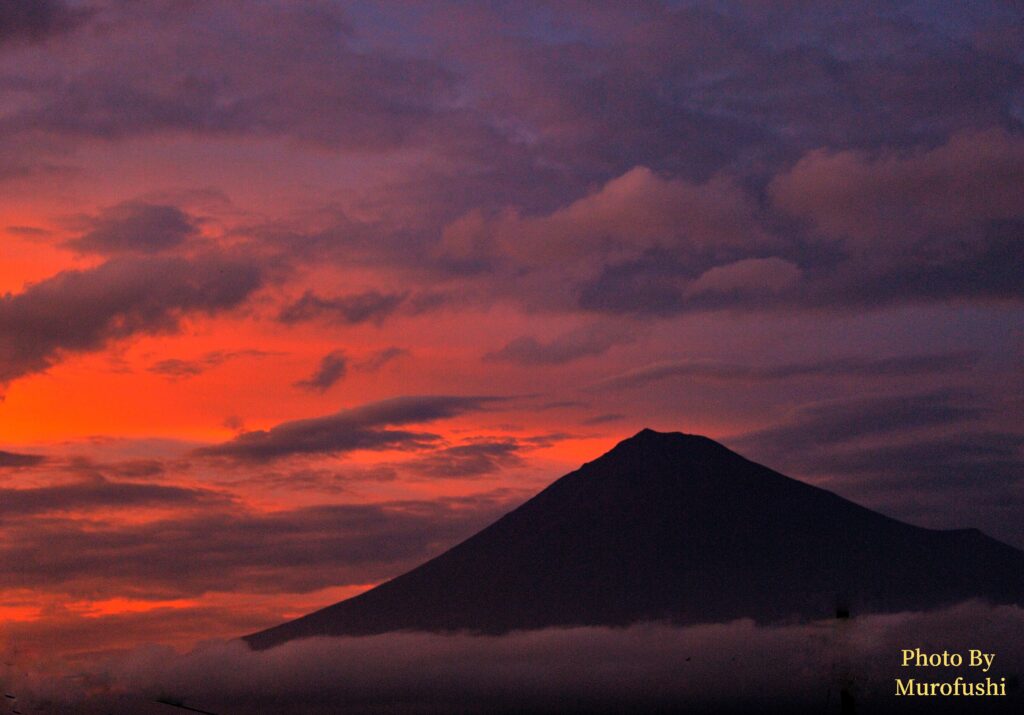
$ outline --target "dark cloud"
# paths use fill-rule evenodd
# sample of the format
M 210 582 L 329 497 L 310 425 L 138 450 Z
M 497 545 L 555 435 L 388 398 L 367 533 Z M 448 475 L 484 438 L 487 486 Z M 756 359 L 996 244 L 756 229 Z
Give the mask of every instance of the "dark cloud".
M 956 18 L 932 6 L 922 10 L 903 3 L 863 2 L 853 5 L 834 2 L 820 3 L 810 13 L 805 3 L 791 3 L 768 9 L 755 8 L 750 2 L 728 3 L 724 14 L 751 33 L 740 38 L 744 50 L 742 72 L 715 85 L 706 96 L 729 101 L 728 107 L 744 116 L 757 115 L 763 124 L 777 129 L 787 119 L 794 137 L 820 146 L 833 145 L 873 146 L 894 141 L 905 144 L 938 139 L 946 133 L 970 126 L 997 124 L 1009 114 L 1003 100 L 1021 70 L 1018 62 L 1005 62 L 965 37 L 973 30 L 983 33 L 991 29 L 998 15 L 991 4 L 972 18 Z M 753 39 L 771 34 L 772 64 L 758 64 Z M 962 73 L 954 77 L 945 73 L 955 67 Z M 783 97 L 774 93 L 785 86 Z
M 78 684 L 57 674 L 20 675 L 12 682 L 26 702 L 49 700 L 74 704 L 81 712 L 144 711 L 158 697 L 175 697 L 187 706 L 230 715 L 275 707 L 306 715 L 343 711 L 355 713 L 518 712 L 792 712 L 820 712 L 848 688 L 859 711 L 905 713 L 910 705 L 894 695 L 894 677 L 943 682 L 961 675 L 973 682 L 985 676 L 967 677 L 969 668 L 899 668 L 901 649 L 920 646 L 928 652 L 966 653 L 972 647 L 996 654 L 990 675 L 997 682 L 1006 677 L 1007 697 L 993 698 L 992 708 L 972 697 L 971 711 L 1004 712 L 1022 698 L 1012 686 L 1024 669 L 1024 650 L 1016 635 L 1024 625 L 1024 614 L 1019 608 L 970 602 L 942 610 L 856 617 L 848 622 L 758 626 L 749 621 L 675 628 L 665 624 L 640 624 L 625 628 L 574 628 L 520 632 L 498 637 L 457 634 L 397 633 L 358 638 L 318 638 L 295 641 L 264 651 L 251 651 L 240 641 L 208 643 L 183 656 L 168 648 L 148 647 L 88 666 Z M 960 712 L 964 704 L 957 698 L 929 698 L 928 712 Z M 90 687 L 95 683 L 110 683 L 109 690 Z
M 257 471 L 250 470 L 237 479 L 221 481 L 226 487 L 242 490 L 249 490 L 255 486 L 266 487 L 288 493 L 307 492 L 336 495 L 341 494 L 353 494 L 360 485 L 364 486 L 371 483 L 392 482 L 399 478 L 398 466 L 389 462 L 364 466 L 352 464 L 345 464 L 335 467 L 291 466 L 281 469 L 268 468 Z
M 1010 489 L 1015 481 L 1024 480 L 1024 436 L 1013 433 L 976 431 L 960 432 L 955 436 L 936 437 L 880 446 L 862 446 L 855 449 L 830 452 L 812 456 L 808 466 L 818 473 L 856 477 L 858 484 L 865 484 L 865 478 L 884 481 L 891 488 L 902 484 L 909 488 L 949 486 L 953 482 L 990 490 L 997 484 Z
M 9 132 L 44 132 L 82 138 L 120 139 L 163 133 L 289 137 L 324 146 L 384 150 L 402 146 L 429 131 L 445 133 L 460 120 L 452 105 L 456 83 L 442 65 L 406 55 L 388 54 L 360 44 L 340 7 L 316 0 L 272 2 L 244 10 L 229 4 L 108 3 L 97 15 L 105 30 L 75 62 L 59 62 L 50 68 L 58 73 L 38 80 L 32 101 L 7 114 L 2 126 Z
M 117 461 L 99 461 L 90 457 L 80 456 L 72 456 L 65 459 L 50 457 L 49 464 L 63 472 L 74 475 L 83 481 L 91 481 L 97 483 L 105 482 L 110 476 L 116 479 L 136 479 L 152 477 L 158 477 L 164 474 L 170 464 L 158 459 L 142 458 L 125 459 Z
M 313 1 L 263 3 L 251 13 L 227 3 L 182 10 L 151 1 L 103 5 L 103 37 L 75 37 L 87 47 L 64 62 L 29 57 L 19 66 L 18 101 L 0 120 L 0 131 L 15 139 L 25 133 L 113 139 L 151 135 L 286 137 L 363 154 L 408 149 L 425 160 L 374 187 L 359 220 L 342 212 L 328 228 L 268 228 L 262 238 L 302 261 L 401 267 L 416 278 L 407 293 L 372 291 L 334 297 L 308 293 L 281 311 L 285 323 L 320 318 L 347 324 L 383 320 L 401 305 L 412 312 L 436 299 L 451 304 L 509 298 L 534 308 L 664 317 L 705 310 L 836 309 L 927 301 L 1022 299 L 1010 266 L 1019 262 L 1019 203 L 1024 155 L 1018 97 L 1024 66 L 1012 40 L 1022 11 L 985 5 L 963 16 L 907 4 L 860 2 L 856 13 L 835 2 L 761 10 L 744 3 L 693 2 L 582 10 L 578 5 L 514 11 L 482 3 L 460 8 L 457 28 L 445 3 L 425 5 L 414 20 L 397 8 L 368 13 Z M 526 336 L 508 347 L 508 359 L 549 360 L 567 347 Z M 173 242 L 178 234 L 154 230 L 155 245 Z M 101 232 L 94 244 L 124 246 Z M 452 281 L 440 292 L 433 281 L 440 274 Z
M 177 247 L 199 233 L 195 221 L 177 206 L 148 204 L 141 202 L 126 202 L 105 210 L 92 223 L 92 227 L 78 238 L 67 242 L 67 246 L 79 252 L 106 254 L 137 253 L 149 254 L 156 253 Z
M 0 182 L 17 184 L 22 182 L 30 184 L 33 180 L 52 181 L 70 178 L 80 173 L 80 168 L 67 164 L 57 163 L 36 157 L 22 156 L 19 151 L 20 147 L 10 149 L 3 146 L 3 135 L 0 131 Z
M 191 313 L 211 314 L 237 306 L 262 285 L 264 279 L 262 267 L 253 260 L 209 252 L 190 259 L 171 257 L 124 257 L 112 259 L 94 268 L 64 271 L 46 280 L 27 286 L 23 292 L 0 297 L 0 384 L 31 373 L 42 371 L 69 354 L 99 350 L 111 341 L 142 333 L 175 331 L 182 316 Z
M 514 439 L 494 439 L 480 438 L 468 443 L 439 449 L 426 456 L 407 462 L 402 463 L 402 467 L 411 467 L 415 473 L 435 478 L 475 478 L 489 475 L 511 466 L 518 466 L 524 463 L 521 453 L 527 446 Z
M 119 477 L 132 478 L 155 477 L 163 474 L 166 469 L 166 465 L 161 461 L 154 459 L 131 459 L 102 465 L 108 472 Z
M 406 294 L 392 293 L 388 294 L 372 291 L 341 296 L 324 297 L 307 290 L 301 298 L 283 308 L 279 315 L 279 321 L 288 324 L 317 319 L 344 324 L 356 324 L 372 321 L 379 323 L 392 314 L 406 298 Z
M 951 434 L 908 436 L 898 434 L 884 444 L 827 445 L 818 449 L 812 448 L 785 458 L 786 462 L 801 474 L 827 480 L 825 485 L 858 502 L 914 523 L 937 528 L 953 525 L 961 528 L 978 527 L 1001 540 L 1019 547 L 1024 545 L 1024 527 L 1019 517 L 1024 505 L 1024 435 L 1010 432 L 994 432 L 970 427 L 956 428 Z
M 16 41 L 40 42 L 49 38 L 69 32 L 87 20 L 91 13 L 88 9 L 74 6 L 62 0 L 8 0 L 0 5 L 0 44 Z
M 1024 533 L 1019 516 L 1024 504 L 1024 435 L 988 428 L 987 421 L 994 413 L 981 407 L 978 396 L 949 390 L 904 395 L 851 399 L 802 407 L 781 424 L 727 440 L 744 455 L 798 478 L 808 479 L 858 503 L 906 521 L 931 528 L 979 528 L 1001 540 L 1019 547 L 1024 546 Z
M 13 467 L 29 467 L 38 465 L 46 461 L 46 457 L 41 455 L 27 454 L 0 450 L 0 468 Z
M 696 182 L 644 166 L 632 166 L 579 194 L 567 194 L 557 206 L 529 213 L 527 206 L 474 207 L 442 226 L 436 251 L 443 265 L 471 262 L 489 282 L 491 292 L 536 308 L 661 317 L 711 310 L 780 311 L 881 307 L 914 302 L 948 302 L 956 299 L 1019 301 L 1022 296 L 1010 266 L 1018 264 L 1024 215 L 1016 198 L 1024 184 L 1024 141 L 1019 133 L 991 127 L 957 133 L 934 145 L 889 146 L 876 151 L 808 149 L 763 177 L 748 176 L 740 167 Z M 520 348 L 535 354 L 534 338 L 523 338 Z
M 636 387 L 674 377 L 691 377 L 727 381 L 754 381 L 777 380 L 806 377 L 908 377 L 932 374 L 943 374 L 966 370 L 976 363 L 979 356 L 973 352 L 957 352 L 951 353 L 914 355 L 879 358 L 848 357 L 808 362 L 774 365 L 744 365 L 705 361 L 688 361 L 654 364 L 605 379 L 599 383 L 599 387 L 614 388 Z
M 265 460 L 300 454 L 337 454 L 358 450 L 398 449 L 423 446 L 434 442 L 439 438 L 434 434 L 387 428 L 434 421 L 480 410 L 503 398 L 474 396 L 417 396 L 392 398 L 344 410 L 328 416 L 282 423 L 266 431 L 245 432 L 229 442 L 196 450 L 197 455 L 228 457 L 241 460 Z
M 860 438 L 906 432 L 922 428 L 964 423 L 980 417 L 986 413 L 971 396 L 948 389 L 918 394 L 860 398 L 820 404 L 800 408 L 791 420 L 781 425 L 743 435 L 730 441 L 740 447 L 753 449 L 760 454 L 783 455 L 794 452 L 855 441 Z
M 663 249 L 650 249 L 638 258 L 606 264 L 595 278 L 582 282 L 578 287 L 578 307 L 588 311 L 615 314 L 640 314 L 658 316 L 667 316 L 683 312 L 688 305 L 682 291 L 687 279 L 694 279 L 699 275 L 699 271 Z
M 862 3 L 854 15 L 844 3 L 824 2 L 811 13 L 804 3 L 788 4 L 773 12 L 761 12 L 745 3 L 693 2 L 600 7 L 583 12 L 577 4 L 547 9 L 546 23 L 532 13 L 480 9 L 462 16 L 463 24 L 444 35 L 475 70 L 465 80 L 482 92 L 484 108 L 502 120 L 503 135 L 587 178 L 591 184 L 638 165 L 691 178 L 707 177 L 729 165 L 755 173 L 821 146 L 876 147 L 887 144 L 934 144 L 952 132 L 967 128 L 1020 124 L 1011 107 L 1022 71 L 1019 56 L 1010 52 L 1000 56 L 970 39 L 972 29 L 981 37 L 1009 21 L 990 5 L 956 27 L 914 13 L 908 4 Z M 945 15 L 935 9 L 920 14 Z M 1007 14 L 1019 19 L 1019 8 Z
M 376 352 L 367 357 L 356 364 L 357 369 L 373 372 L 380 369 L 385 365 L 397 359 L 411 355 L 410 350 L 394 346 Z
M 439 439 L 433 443 L 421 445 L 414 457 L 365 465 L 350 463 L 320 467 L 315 465 L 272 464 L 257 471 L 249 470 L 236 480 L 221 480 L 221 484 L 233 488 L 244 489 L 257 485 L 290 491 L 298 490 L 337 494 L 350 493 L 359 485 L 365 487 L 368 483 L 430 479 L 473 479 L 491 476 L 508 468 L 527 465 L 526 454 L 533 450 L 547 448 L 571 436 L 561 433 L 553 433 L 512 438 L 483 436 L 470 438 L 457 444 L 449 444 Z
M 525 336 L 519 337 L 509 342 L 502 349 L 485 354 L 483 360 L 510 362 L 527 366 L 550 365 L 561 365 L 584 357 L 602 355 L 615 345 L 630 341 L 632 337 L 621 329 L 617 330 L 609 329 L 602 326 L 591 326 L 562 334 L 547 342 L 542 342 L 533 337 Z
M 433 556 L 492 521 L 513 506 L 504 492 L 428 501 L 400 501 L 370 504 L 334 504 L 263 513 L 210 503 L 205 494 L 163 487 L 110 485 L 106 490 L 54 491 L 65 505 L 121 503 L 126 508 L 142 502 L 195 503 L 206 501 L 204 508 L 156 521 L 120 524 L 111 521 L 55 517 L 8 521 L 0 554 L 11 567 L 4 578 L 7 588 L 40 588 L 79 596 L 101 594 L 160 599 L 194 596 L 208 591 L 281 593 L 308 592 L 331 586 L 367 584 L 390 578 Z M 27 509 L 50 510 L 55 508 L 45 492 L 30 491 L 22 498 Z
M 84 481 L 51 486 L 11 489 L 0 489 L 0 515 L 7 520 L 51 512 L 59 512 L 113 508 L 136 508 L 144 506 L 172 507 L 177 508 L 225 503 L 231 500 L 223 494 L 205 489 L 199 489 L 141 483 L 109 481 L 101 477 Z
M 341 380 L 347 375 L 349 360 L 344 351 L 337 350 L 329 353 L 322 358 L 318 367 L 309 378 L 294 383 L 296 387 L 319 392 L 324 392 Z
M 909 303 L 946 302 L 963 299 L 981 301 L 1020 301 L 1024 295 L 1012 267 L 1024 260 L 1021 237 L 1024 233 L 1024 220 L 983 221 L 952 235 L 922 239 L 905 252 L 873 252 L 866 255 L 842 255 L 842 247 L 825 245 L 815 253 L 804 252 L 789 259 L 754 256 L 716 265 L 681 261 L 679 257 L 653 251 L 639 258 L 606 264 L 596 277 L 577 285 L 578 307 L 594 313 L 663 317 L 710 310 L 773 311 L 818 311 L 869 307 L 878 308 Z
M 276 354 L 260 350 L 248 349 L 246 350 L 222 351 L 211 351 L 195 359 L 168 358 L 156 362 L 149 367 L 149 371 L 158 374 L 171 378 L 183 378 L 194 377 L 234 359 L 250 357 L 264 357 Z
M 942 22 L 907 5 L 862 3 L 854 17 L 844 3 L 827 2 L 810 14 L 800 3 L 765 13 L 731 3 L 647 4 L 642 7 L 607 6 L 583 13 L 575 4 L 515 12 L 482 3 L 460 8 L 460 23 L 453 27 L 447 3 L 424 5 L 413 19 L 397 7 L 372 14 L 351 12 L 320 1 L 266 3 L 247 13 L 229 5 L 175 10 L 154 2 L 112 4 L 103 15 L 106 29 L 87 61 L 66 71 L 61 84 L 48 83 L 20 114 L 18 125 L 113 138 L 157 131 L 285 136 L 346 148 L 385 149 L 406 145 L 437 145 L 480 162 L 473 178 L 513 173 L 518 192 L 542 195 L 548 187 L 529 184 L 526 169 L 573 168 L 579 187 L 642 163 L 660 171 L 707 176 L 729 164 L 755 165 L 821 146 L 873 147 L 885 142 L 928 143 L 966 127 L 1015 125 L 1013 98 L 1021 76 L 1019 55 L 993 41 L 995 31 L 1020 21 L 1019 9 L 1000 12 L 988 6 L 956 23 Z M 139 54 L 138 68 L 116 64 L 130 49 Z M 431 51 L 410 51 L 410 36 L 429 47 Z M 159 60 L 166 55 L 181 58 L 173 65 Z
M 949 301 L 956 299 L 1019 301 L 1024 297 L 1024 290 L 1013 267 L 1024 261 L 1024 220 L 994 222 L 987 224 L 979 237 L 922 246 L 913 257 L 876 264 L 852 262 L 834 280 L 812 288 L 807 297 L 809 303 L 816 301 L 821 305 L 858 306 L 883 306 L 902 302 Z

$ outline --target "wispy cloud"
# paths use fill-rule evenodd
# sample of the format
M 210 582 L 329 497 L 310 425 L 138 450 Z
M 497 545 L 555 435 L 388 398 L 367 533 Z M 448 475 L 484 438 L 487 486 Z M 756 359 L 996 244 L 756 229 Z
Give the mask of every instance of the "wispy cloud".
M 340 296 L 325 297 L 308 291 L 296 301 L 285 306 L 279 314 L 279 321 L 289 324 L 317 319 L 344 324 L 356 324 L 373 321 L 380 322 L 393 313 L 406 298 L 406 294 L 390 293 L 390 294 L 373 291 Z
M 505 398 L 490 396 L 438 396 L 397 397 L 343 410 L 332 415 L 282 423 L 266 431 L 245 432 L 229 442 L 196 450 L 196 455 L 228 457 L 243 460 L 264 460 L 300 454 L 336 454 L 358 450 L 396 449 L 422 446 L 437 441 L 435 434 L 388 428 L 431 422 L 481 410 Z
M 253 349 L 243 349 L 245 350 L 211 351 L 193 359 L 173 358 L 166 358 L 155 362 L 149 367 L 149 371 L 170 378 L 177 379 L 197 376 L 211 369 L 236 359 L 252 357 L 256 358 L 272 356 L 278 353 Z
M 954 353 L 908 355 L 885 358 L 843 357 L 813 361 L 770 365 L 734 364 L 710 361 L 682 361 L 658 363 L 607 378 L 597 383 L 594 387 L 611 389 L 637 387 L 670 378 L 687 377 L 723 381 L 748 381 L 752 382 L 812 377 L 904 377 L 933 374 L 944 374 L 963 371 L 975 364 L 979 356 L 976 352 L 958 352 Z

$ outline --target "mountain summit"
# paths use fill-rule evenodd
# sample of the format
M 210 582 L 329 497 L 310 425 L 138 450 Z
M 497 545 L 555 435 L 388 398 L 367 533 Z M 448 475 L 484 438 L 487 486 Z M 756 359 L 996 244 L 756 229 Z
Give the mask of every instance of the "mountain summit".
M 705 437 L 645 429 L 598 459 L 565 476 L 498 521 L 434 559 L 360 595 L 245 638 L 254 649 L 265 649 L 292 639 L 320 635 L 364 635 L 399 630 L 500 632 L 556 626 L 623 625 L 647 619 L 682 623 L 715 622 L 747 617 L 762 621 L 832 618 L 838 614 L 926 609 L 978 597 L 1000 603 L 1024 603 L 1024 553 L 973 530 L 938 531 L 908 525 L 750 461 Z

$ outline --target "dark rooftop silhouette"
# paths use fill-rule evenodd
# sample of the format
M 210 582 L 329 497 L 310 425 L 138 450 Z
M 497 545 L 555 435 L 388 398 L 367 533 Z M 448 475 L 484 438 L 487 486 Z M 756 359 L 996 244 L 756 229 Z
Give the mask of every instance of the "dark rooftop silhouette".
M 719 622 L 748 616 L 762 622 L 849 617 L 864 613 L 927 609 L 977 597 L 1000 603 L 1024 603 L 1024 553 L 972 529 L 940 531 L 908 525 L 750 461 L 706 437 L 645 429 L 599 458 L 566 475 L 493 524 L 434 559 L 363 594 L 245 638 L 252 647 L 260 650 L 297 638 L 319 635 L 362 635 L 400 630 L 467 631 L 493 634 L 554 626 L 623 625 L 645 620 L 666 620 L 679 623 Z

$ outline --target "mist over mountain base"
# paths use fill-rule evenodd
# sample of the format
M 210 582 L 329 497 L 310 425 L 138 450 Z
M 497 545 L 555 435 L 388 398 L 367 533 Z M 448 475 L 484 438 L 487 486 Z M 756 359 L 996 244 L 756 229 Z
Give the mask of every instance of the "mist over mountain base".
M 147 646 L 73 672 L 60 672 L 57 663 L 36 671 L 31 664 L 9 664 L 2 680 L 6 691 L 16 696 L 21 712 L 58 713 L 186 713 L 169 702 L 221 715 L 272 712 L 305 713 L 677 712 L 841 712 L 841 699 L 851 699 L 857 712 L 1019 712 L 1024 661 L 1024 609 L 973 602 L 930 612 L 859 616 L 805 624 L 761 626 L 750 620 L 683 627 L 651 623 L 622 628 L 594 627 L 515 632 L 500 637 L 462 634 L 397 633 L 360 637 L 300 639 L 265 651 L 253 651 L 240 641 L 208 642 L 182 656 L 163 646 Z M 983 681 L 986 675 L 1008 684 L 1005 697 L 895 697 L 895 679 Z M 996 654 L 989 673 L 968 667 L 900 667 L 901 651 L 906 648 L 966 653 L 972 648 Z

